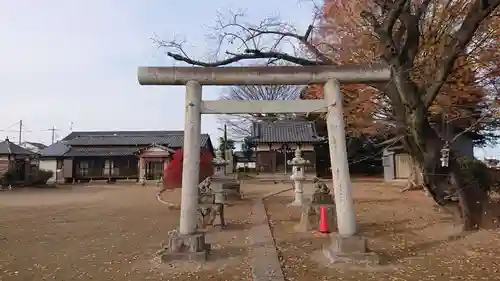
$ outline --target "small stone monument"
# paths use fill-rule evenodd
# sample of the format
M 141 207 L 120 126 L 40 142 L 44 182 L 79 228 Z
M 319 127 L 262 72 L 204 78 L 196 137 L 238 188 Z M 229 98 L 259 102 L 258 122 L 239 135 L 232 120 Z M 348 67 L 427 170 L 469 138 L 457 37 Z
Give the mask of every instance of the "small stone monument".
M 188 234 L 181 234 L 176 228 L 169 233 L 168 243 L 162 245 L 162 249 L 157 252 L 163 262 L 169 262 L 177 260 L 196 261 L 206 261 L 210 250 L 210 244 L 206 244 L 205 235 L 203 232 L 199 232 Z M 210 194 L 210 176 L 198 185 L 199 198 L 208 198 L 200 195 L 201 194 Z M 203 208 L 209 208 L 210 210 L 203 209 L 204 213 L 216 214 L 219 212 L 215 212 L 211 209 L 216 209 L 213 199 L 211 204 L 199 204 L 199 211 L 201 212 Z M 210 198 L 214 199 L 213 194 Z M 222 222 L 223 220 L 223 212 L 222 214 Z
M 321 207 L 325 207 L 327 211 L 328 226 L 329 226 L 331 232 L 335 225 L 335 214 L 336 216 L 334 198 L 332 195 L 330 190 L 327 185 L 318 178 L 315 178 L 313 182 L 314 182 L 314 192 L 311 199 L 304 201 L 302 207 L 302 211 L 301 218 L 299 224 L 295 226 L 295 231 L 300 232 L 307 232 L 311 230 L 318 230 L 320 221 L 320 213 Z
M 216 196 L 224 197 L 217 200 L 221 201 L 232 200 L 237 200 L 241 199 L 240 183 L 230 176 L 225 175 L 225 171 L 226 167 L 230 164 L 228 160 L 224 160 L 222 157 L 222 151 L 218 150 L 216 152 L 216 157 L 212 160 L 212 164 L 214 168 L 214 172 L 212 177 L 212 181 L 211 188 L 216 195 Z
M 293 180 L 295 196 L 294 201 L 289 206 L 303 206 L 303 182 L 305 179 L 305 166 L 309 164 L 309 161 L 303 158 L 301 151 L 298 147 L 295 151 L 295 157 L 291 160 L 288 161 L 288 165 L 292 166 L 292 174 L 290 177 L 291 180 Z

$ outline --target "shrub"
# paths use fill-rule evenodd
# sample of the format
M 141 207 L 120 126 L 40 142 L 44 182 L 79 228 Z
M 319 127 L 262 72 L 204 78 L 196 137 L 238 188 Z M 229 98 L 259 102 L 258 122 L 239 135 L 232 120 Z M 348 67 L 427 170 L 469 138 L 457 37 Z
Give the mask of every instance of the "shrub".
M 39 169 L 39 170 L 31 174 L 30 181 L 31 184 L 34 185 L 45 185 L 49 179 L 54 175 L 53 171 L 41 169 Z
M 490 168 L 483 162 L 474 158 L 469 157 L 465 157 L 460 159 L 461 168 L 467 188 L 479 188 L 483 189 L 487 192 L 496 191 L 498 184 L 498 180 L 496 174 L 499 172 Z
M 15 182 L 21 178 L 22 178 L 22 175 L 17 170 L 13 169 L 9 169 L 3 173 L 0 177 L 0 181 L 1 185 L 6 186 L 14 184 Z

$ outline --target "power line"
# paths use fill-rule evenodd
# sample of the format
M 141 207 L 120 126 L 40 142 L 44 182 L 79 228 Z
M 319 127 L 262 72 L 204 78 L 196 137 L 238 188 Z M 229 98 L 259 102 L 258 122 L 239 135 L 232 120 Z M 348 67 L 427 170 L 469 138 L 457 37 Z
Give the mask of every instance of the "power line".
M 6 128 L 0 130 L 1 131 L 6 131 L 17 132 L 17 130 L 8 130 L 11 128 L 19 124 L 19 121 L 7 127 L 4 127 Z

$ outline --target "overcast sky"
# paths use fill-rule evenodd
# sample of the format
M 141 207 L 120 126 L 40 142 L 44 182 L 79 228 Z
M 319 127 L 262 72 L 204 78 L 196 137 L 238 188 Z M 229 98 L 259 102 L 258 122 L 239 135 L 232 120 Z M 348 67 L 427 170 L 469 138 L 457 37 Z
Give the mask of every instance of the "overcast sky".
M 2 1 L 0 5 L 0 89 L 1 93 L 0 128 L 0 137 L 18 141 L 18 125 L 8 127 L 22 119 L 24 126 L 23 140 L 50 143 L 51 133 L 48 129 L 54 126 L 58 129 L 57 135 L 60 139 L 69 133 L 70 123 L 73 122 L 73 130 L 110 130 L 183 129 L 184 87 L 168 87 L 138 86 L 136 72 L 137 66 L 156 65 L 182 65 L 169 59 L 150 40 L 155 33 L 166 39 L 179 35 L 189 40 L 191 53 L 198 56 L 207 55 L 205 35 L 214 24 L 218 12 L 226 13 L 231 10 L 245 9 L 249 16 L 248 21 L 258 21 L 270 15 L 277 15 L 286 20 L 306 28 L 311 14 L 310 9 L 295 0 L 268 0 L 246 1 L 220 0 L 215 1 L 191 0 L 180 1 L 168 0 L 100 0 L 73 1 L 61 0 L 20 0 L 16 1 Z M 219 136 L 218 125 L 214 116 L 204 116 L 202 130 L 211 134 L 213 140 Z M 204 89 L 204 99 L 216 99 L 223 87 L 212 87 Z
M 207 55 L 207 43 L 205 36 L 213 25 L 218 12 L 226 13 L 231 10 L 245 10 L 248 16 L 247 21 L 256 22 L 269 16 L 278 16 L 304 30 L 310 22 L 311 10 L 307 4 L 299 4 L 300 0 L 263 0 L 245 1 L 223 0 L 212 1 L 198 0 L 150 0 L 146 1 L 132 0 L 19 0 L 15 1 L 2 1 L 0 5 L 0 94 L 0 137 L 18 141 L 18 125 L 10 126 L 23 119 L 24 127 L 23 140 L 50 143 L 51 135 L 50 128 L 57 127 L 57 139 L 68 135 L 71 122 L 74 130 L 135 130 L 158 129 L 183 130 L 184 87 L 142 87 L 137 84 L 136 69 L 138 65 L 183 65 L 166 57 L 163 50 L 157 48 L 151 41 L 154 33 L 166 39 L 179 35 L 184 37 L 190 42 L 192 54 L 196 56 Z M 220 135 L 215 116 L 204 116 L 202 130 L 211 134 L 213 141 Z M 204 99 L 217 99 L 222 87 L 211 87 L 204 90 Z M 490 155 L 500 156 L 495 150 L 488 149 L 486 153 Z M 478 150 L 479 154 L 484 154 L 484 150 Z

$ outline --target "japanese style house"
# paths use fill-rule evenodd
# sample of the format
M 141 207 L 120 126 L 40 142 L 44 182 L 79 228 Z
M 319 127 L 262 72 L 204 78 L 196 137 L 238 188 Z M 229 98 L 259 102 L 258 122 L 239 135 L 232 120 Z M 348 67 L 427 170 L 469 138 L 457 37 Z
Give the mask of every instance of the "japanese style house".
M 169 162 L 172 154 L 183 146 L 184 136 L 183 131 L 91 131 L 87 132 L 73 132 L 60 141 L 41 151 L 40 168 L 56 171 L 54 181 L 64 181 L 68 182 L 77 180 L 104 179 L 112 180 L 121 179 L 136 179 L 143 178 L 150 180 L 162 178 L 164 168 Z M 208 134 L 201 134 L 201 151 L 208 151 L 214 154 L 214 149 Z

